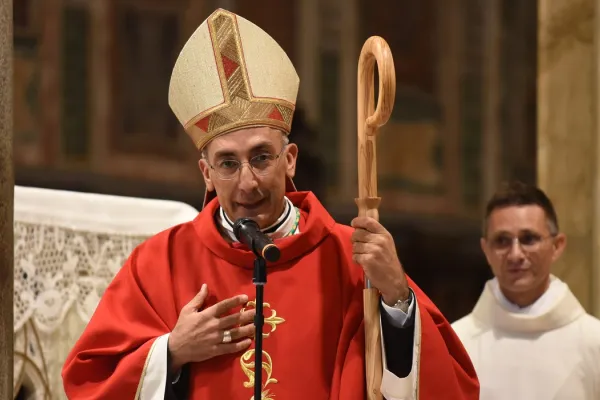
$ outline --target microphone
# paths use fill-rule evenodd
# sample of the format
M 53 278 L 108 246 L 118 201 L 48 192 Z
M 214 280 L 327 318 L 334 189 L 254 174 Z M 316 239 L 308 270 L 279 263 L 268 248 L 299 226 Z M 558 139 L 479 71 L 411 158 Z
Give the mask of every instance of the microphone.
M 247 218 L 240 218 L 234 223 L 233 232 L 238 241 L 246 245 L 258 256 L 262 256 L 266 261 L 275 262 L 280 258 L 280 250 L 267 235 L 260 231 L 260 229 L 257 223 L 251 219 Z

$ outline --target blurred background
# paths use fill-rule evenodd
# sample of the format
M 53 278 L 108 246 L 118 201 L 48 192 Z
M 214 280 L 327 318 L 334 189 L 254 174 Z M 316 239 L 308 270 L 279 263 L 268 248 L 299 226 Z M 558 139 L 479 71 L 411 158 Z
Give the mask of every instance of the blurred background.
M 259 25 L 281 44 L 296 66 L 302 83 L 291 138 L 301 148 L 296 183 L 300 190 L 313 190 L 336 219 L 347 224 L 356 214 L 357 179 L 356 162 L 356 70 L 361 46 L 370 35 L 380 35 L 390 44 L 396 68 L 397 90 L 393 117 L 381 130 L 378 142 L 380 209 L 381 221 L 393 233 L 403 262 L 410 276 L 429 294 L 450 321 L 470 312 L 490 274 L 478 244 L 484 203 L 500 182 L 511 178 L 536 183 L 536 99 L 538 8 L 537 1 L 511 0 L 221 0 L 14 0 L 14 155 L 16 185 L 184 201 L 200 210 L 204 187 L 197 165 L 199 155 L 166 103 L 171 70 L 182 45 L 202 21 L 217 7 L 224 7 Z

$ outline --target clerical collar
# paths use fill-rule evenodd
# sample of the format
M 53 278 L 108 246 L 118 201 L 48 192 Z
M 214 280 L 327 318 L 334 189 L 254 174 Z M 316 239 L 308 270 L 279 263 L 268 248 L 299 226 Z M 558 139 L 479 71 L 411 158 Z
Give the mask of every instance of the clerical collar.
M 261 230 L 263 232 L 273 239 L 281 238 L 287 236 L 299 233 L 298 225 L 299 221 L 300 213 L 293 204 L 287 197 L 284 197 L 285 205 L 284 210 L 280 217 L 270 226 Z M 225 234 L 234 242 L 238 242 L 233 232 L 233 227 L 234 223 L 226 214 L 223 208 L 219 207 L 217 214 L 217 219 Z
M 565 283 L 555 276 L 546 294 L 535 303 L 536 307 L 524 311 L 513 304 L 505 304 L 501 297 L 495 292 L 493 279 L 488 281 L 478 301 L 473 310 L 472 315 L 483 324 L 495 329 L 507 332 L 532 333 L 544 332 L 559 328 L 568 324 L 585 314 L 584 309 Z
M 553 276 L 550 276 L 550 284 L 547 290 L 532 304 L 525 307 L 521 307 L 509 301 L 502 292 L 497 278 L 493 278 L 491 282 L 491 288 L 494 295 L 504 308 L 511 312 L 535 316 L 540 315 L 549 310 L 555 303 L 555 299 L 561 297 L 568 288 L 565 283 Z

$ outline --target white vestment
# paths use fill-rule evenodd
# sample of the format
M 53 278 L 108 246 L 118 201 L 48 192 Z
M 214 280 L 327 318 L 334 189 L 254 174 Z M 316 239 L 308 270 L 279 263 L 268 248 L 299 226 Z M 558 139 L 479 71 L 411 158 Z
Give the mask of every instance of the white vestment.
M 455 322 L 452 326 L 464 345 L 473 363 L 480 382 L 482 400 L 600 400 L 600 321 L 587 314 L 565 283 L 553 276 L 550 287 L 532 306 L 521 309 L 507 300 L 501 293 L 495 279 L 488 281 L 472 313 Z

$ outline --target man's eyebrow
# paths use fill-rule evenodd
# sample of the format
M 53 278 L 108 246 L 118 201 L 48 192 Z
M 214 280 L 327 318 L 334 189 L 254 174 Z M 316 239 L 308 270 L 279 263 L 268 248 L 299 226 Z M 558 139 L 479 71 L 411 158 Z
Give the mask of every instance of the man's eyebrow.
M 500 231 L 492 232 L 490 236 L 493 237 L 498 237 L 503 236 L 510 235 L 512 234 L 508 231 L 506 230 L 498 230 Z
M 272 143 L 268 141 L 266 141 L 258 143 L 252 147 L 250 151 L 253 152 L 257 151 L 258 150 L 273 149 L 274 147 Z
M 528 234 L 539 235 L 543 235 L 543 233 L 541 232 L 539 232 L 533 229 L 527 228 L 519 230 L 520 235 L 521 234 Z
M 235 155 L 235 153 L 233 151 L 229 150 L 220 150 L 215 153 L 214 157 L 217 158 L 230 157 L 234 157 Z
M 258 143 L 252 147 L 249 151 L 250 153 L 254 153 L 258 151 L 267 150 L 273 149 L 274 147 L 272 143 L 268 141 L 264 141 Z M 227 149 L 217 150 L 214 155 L 215 158 L 236 157 L 236 153 L 234 151 Z
M 528 228 L 518 229 L 518 234 L 531 234 L 540 235 L 540 233 L 535 230 Z M 490 236 L 496 237 L 501 236 L 512 235 L 512 233 L 507 230 L 500 230 L 495 232 Z

